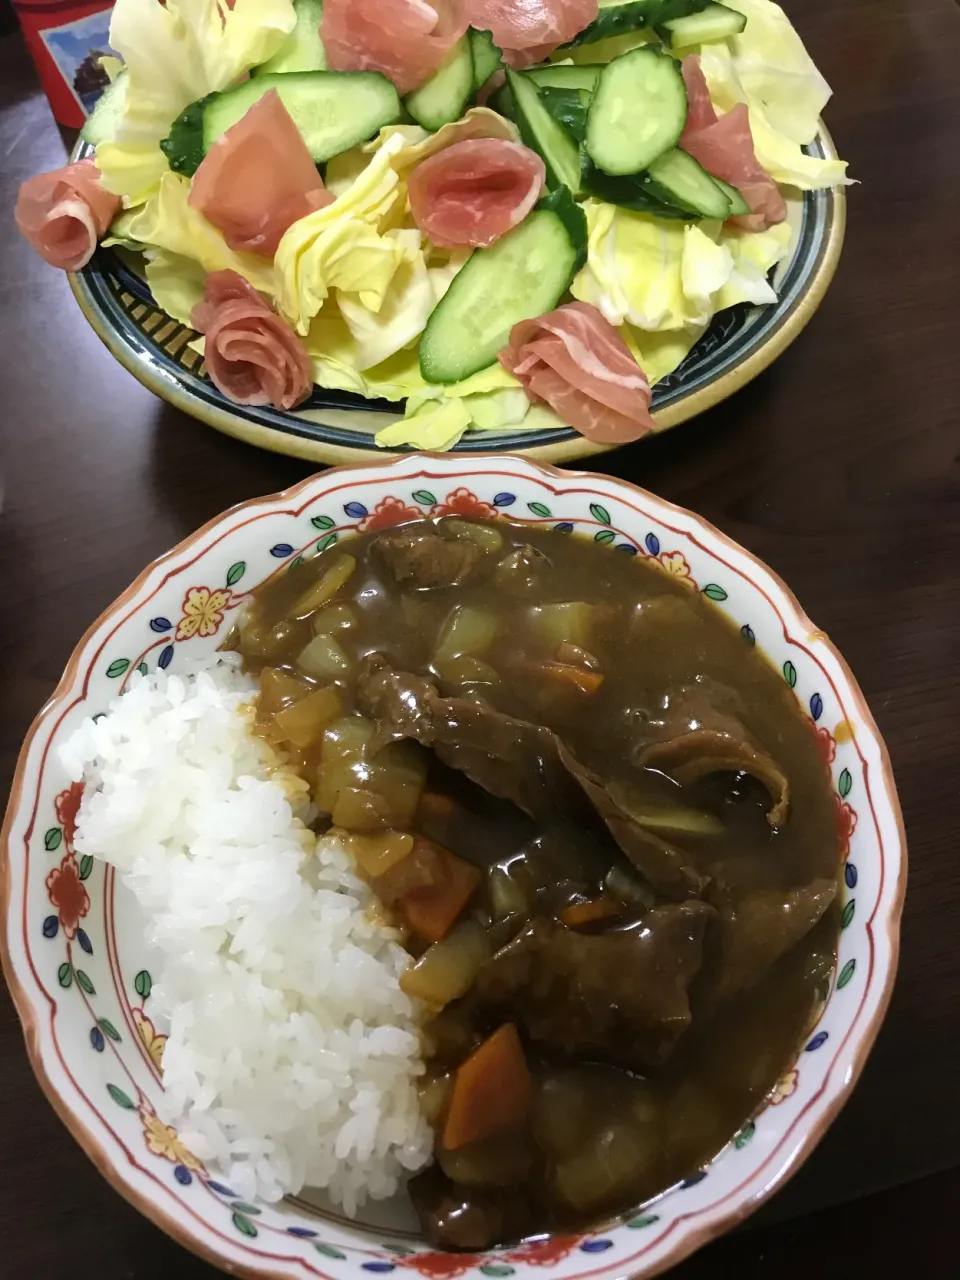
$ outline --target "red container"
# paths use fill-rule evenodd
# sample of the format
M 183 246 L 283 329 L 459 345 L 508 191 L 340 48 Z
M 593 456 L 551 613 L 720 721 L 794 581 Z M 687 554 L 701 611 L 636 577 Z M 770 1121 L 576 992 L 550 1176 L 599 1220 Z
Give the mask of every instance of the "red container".
M 11 0 L 57 122 L 65 126 L 80 128 L 106 83 L 106 77 L 97 63 L 99 56 L 109 52 L 108 33 L 113 0 Z

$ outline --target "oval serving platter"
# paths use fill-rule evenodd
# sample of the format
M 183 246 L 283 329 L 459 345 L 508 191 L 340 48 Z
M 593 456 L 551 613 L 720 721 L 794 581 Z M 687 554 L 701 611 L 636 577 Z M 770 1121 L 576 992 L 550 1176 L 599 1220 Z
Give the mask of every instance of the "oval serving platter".
M 312 396 L 294 411 L 235 405 L 222 396 L 206 376 L 201 357 L 187 346 L 196 334 L 158 309 L 144 280 L 119 253 L 101 247 L 84 270 L 67 276 L 84 316 L 115 358 L 150 391 L 207 425 L 263 448 L 325 464 L 341 464 L 392 456 L 375 445 L 375 432 L 402 417 L 402 406 L 315 387 Z M 787 200 L 792 235 L 788 254 L 772 274 L 779 301 L 771 306 L 740 305 L 720 312 L 678 368 L 655 386 L 652 403 L 658 431 L 673 427 L 714 406 L 761 373 L 795 339 L 816 310 L 834 274 L 842 246 L 845 223 L 845 194 L 840 187 L 809 192 L 795 191 Z M 610 447 L 587 440 L 571 427 L 527 430 L 469 431 L 451 451 L 466 454 L 491 451 L 520 453 L 543 462 L 560 463 L 607 451 Z M 803 150 L 818 158 L 838 158 L 831 138 L 822 124 L 816 140 Z M 74 160 L 93 153 L 83 143 L 75 150 Z

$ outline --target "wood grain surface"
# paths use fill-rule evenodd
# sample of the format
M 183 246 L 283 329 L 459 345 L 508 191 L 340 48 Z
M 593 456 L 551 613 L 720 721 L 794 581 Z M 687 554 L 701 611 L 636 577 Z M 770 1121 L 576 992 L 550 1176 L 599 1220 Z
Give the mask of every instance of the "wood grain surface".
M 771 565 L 853 666 L 891 751 L 906 820 L 911 863 L 900 974 L 887 1022 L 853 1099 L 808 1164 L 751 1224 L 674 1272 L 688 1280 L 735 1267 L 740 1278 L 861 1275 L 885 1263 L 925 1278 L 951 1275 L 946 1242 L 960 1188 L 960 1108 L 955 1081 L 960 1048 L 960 751 L 960 353 L 960 12 L 953 0 L 789 0 L 791 16 L 835 91 L 827 123 L 859 186 L 850 189 L 847 240 L 838 273 L 817 316 L 788 352 L 748 388 L 697 421 L 604 457 L 601 468 L 695 509 Z M 9 215 L 20 180 L 63 162 L 65 152 L 19 35 L 0 38 L 0 537 L 0 795 L 6 791 L 23 736 L 88 623 L 154 558 L 224 507 L 303 478 L 307 464 L 254 450 L 203 427 L 154 399 L 115 363 L 83 323 L 63 278 L 32 254 L 15 233 Z M 9 996 L 0 988 L 0 1275 L 48 1280 L 77 1275 L 144 1280 L 174 1273 L 187 1280 L 216 1274 L 161 1235 L 110 1191 L 58 1122 L 32 1077 Z

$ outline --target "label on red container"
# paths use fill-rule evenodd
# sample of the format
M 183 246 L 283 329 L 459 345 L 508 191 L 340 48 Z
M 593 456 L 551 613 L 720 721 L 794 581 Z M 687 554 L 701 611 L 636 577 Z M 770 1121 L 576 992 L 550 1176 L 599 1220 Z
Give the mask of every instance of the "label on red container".
M 79 129 L 107 83 L 107 77 L 98 63 L 102 55 L 112 53 L 109 46 L 109 27 L 113 0 L 12 0 L 41 80 L 56 119 L 62 125 Z

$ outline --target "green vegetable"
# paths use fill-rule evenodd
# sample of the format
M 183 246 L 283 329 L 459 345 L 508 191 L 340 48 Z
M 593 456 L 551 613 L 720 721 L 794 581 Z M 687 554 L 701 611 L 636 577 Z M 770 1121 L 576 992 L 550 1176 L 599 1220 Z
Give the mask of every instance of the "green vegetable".
M 721 40 L 744 31 L 747 20 L 745 15 L 718 3 L 708 3 L 704 9 L 686 16 L 677 16 L 658 23 L 658 29 L 669 42 L 672 48 L 681 48 Z
M 523 73 L 541 89 L 545 87 L 569 89 L 582 89 L 591 92 L 595 89 L 604 67 L 600 65 L 550 65 L 532 68 Z
M 653 161 L 676 145 L 686 121 L 687 109 L 686 89 L 677 62 L 649 47 L 640 47 L 618 57 L 603 69 L 588 111 L 585 149 L 596 166 L 611 175 L 629 175 L 647 169 Z
M 549 312 L 560 302 L 572 279 L 586 260 L 587 231 L 585 215 L 564 186 L 543 200 L 529 216 L 490 247 L 476 250 L 455 278 L 446 294 L 432 313 L 420 341 L 420 369 L 425 380 L 434 383 L 455 383 L 494 363 L 499 352 L 505 348 L 514 324 Z
M 644 184 L 649 192 L 665 202 L 687 210 L 693 215 L 724 220 L 730 215 L 731 201 L 719 185 L 694 158 L 680 148 L 674 148 L 661 156 L 649 166 Z
M 713 182 L 724 192 L 730 202 L 730 208 L 729 217 L 745 215 L 750 214 L 750 207 L 736 187 L 712 175 Z
M 652 27 L 662 6 L 662 0 L 599 0 L 598 17 L 570 42 L 570 47 L 595 42 L 644 28 Z
M 515 121 L 516 114 L 509 86 L 505 83 L 499 89 L 495 91 L 489 100 L 488 104 L 490 108 L 506 118 Z
M 161 144 L 173 170 L 192 176 L 213 142 L 244 116 L 247 110 L 271 89 L 276 89 L 316 163 L 321 163 L 373 136 L 384 126 L 401 118 L 401 104 L 393 84 L 378 72 L 313 71 L 258 75 L 223 92 L 210 94 L 187 107 L 174 123 L 168 136 Z
M 553 190 L 563 187 L 578 195 L 580 187 L 580 157 L 577 143 L 565 127 L 556 120 L 541 99 L 539 90 L 530 78 L 506 68 L 507 84 L 511 94 L 517 121 L 523 142 L 542 157 L 546 168 L 547 185 Z
M 265 74 L 325 70 L 327 66 L 325 51 L 319 33 L 319 28 L 322 16 L 322 0 L 293 0 L 296 24 L 279 49 L 271 58 L 250 72 L 255 77 Z
M 567 89 L 544 87 L 539 90 L 540 100 L 552 117 L 569 132 L 578 143 L 582 141 L 585 134 L 587 113 L 591 96 L 588 90 Z
M 468 32 L 455 44 L 440 67 L 424 84 L 405 99 L 404 105 L 415 121 L 425 128 L 434 131 L 460 118 L 474 90 L 474 65 Z
M 610 204 L 633 211 L 651 214 L 663 218 L 689 220 L 691 216 L 688 210 L 658 198 L 644 180 L 645 175 L 610 176 L 593 166 L 588 157 L 584 157 L 581 181 L 581 190 Z
M 695 13 L 709 5 L 711 0 L 599 0 L 599 11 L 596 19 L 572 40 L 568 47 L 592 43 L 641 30 L 655 28 L 669 21 Z
M 474 68 L 474 91 L 479 90 L 502 65 L 502 52 L 494 42 L 492 35 L 489 31 L 470 28 L 468 32 Z

